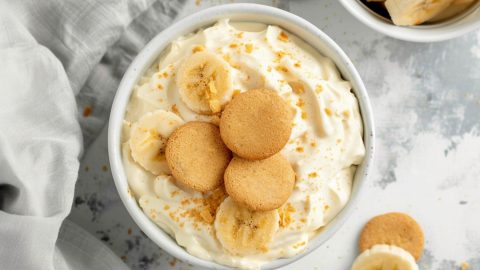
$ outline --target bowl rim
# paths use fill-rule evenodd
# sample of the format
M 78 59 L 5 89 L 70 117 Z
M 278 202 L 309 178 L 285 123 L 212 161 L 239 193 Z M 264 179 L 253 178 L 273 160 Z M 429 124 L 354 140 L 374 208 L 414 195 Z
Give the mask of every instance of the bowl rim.
M 383 34 L 397 39 L 414 42 L 438 42 L 454 38 L 463 35 L 480 27 L 480 5 L 474 6 L 464 15 L 460 15 L 459 19 L 453 18 L 445 22 L 440 23 L 427 26 L 416 26 L 412 27 L 404 26 L 397 26 L 391 23 L 389 23 L 376 16 L 365 6 L 358 0 L 339 0 L 345 9 L 357 19 L 372 29 L 377 31 Z
M 165 232 L 150 220 L 143 212 L 130 192 L 121 157 L 121 142 L 122 126 L 125 112 L 133 87 L 144 72 L 157 59 L 159 55 L 175 38 L 195 31 L 211 24 L 222 18 L 240 18 L 233 21 L 247 21 L 262 22 L 258 18 L 262 16 L 270 21 L 276 21 L 278 25 L 288 24 L 297 30 L 294 34 L 303 39 L 322 54 L 331 53 L 326 56 L 333 60 L 343 77 L 352 82 L 353 90 L 357 98 L 363 122 L 364 142 L 366 150 L 365 157 L 361 165 L 357 168 L 350 198 L 344 207 L 322 230 L 315 238 L 310 241 L 308 247 L 303 252 L 292 257 L 276 259 L 264 265 L 261 269 L 272 269 L 289 264 L 307 255 L 328 240 L 342 225 L 350 214 L 357 203 L 366 180 L 371 171 L 375 149 L 375 138 L 373 114 L 366 89 L 357 71 L 350 60 L 340 47 L 329 37 L 315 26 L 301 17 L 274 7 L 247 3 L 239 3 L 215 6 L 199 11 L 180 20 L 158 34 L 146 45 L 134 59 L 125 73 L 120 83 L 112 105 L 108 128 L 108 150 L 111 169 L 115 185 L 120 197 L 128 212 L 135 222 L 149 238 L 167 253 L 185 262 L 198 266 L 216 269 L 232 269 L 212 261 L 201 259 L 190 254 Z M 298 31 L 304 31 L 304 36 L 308 34 L 317 45 L 307 42 L 302 36 L 298 35 Z

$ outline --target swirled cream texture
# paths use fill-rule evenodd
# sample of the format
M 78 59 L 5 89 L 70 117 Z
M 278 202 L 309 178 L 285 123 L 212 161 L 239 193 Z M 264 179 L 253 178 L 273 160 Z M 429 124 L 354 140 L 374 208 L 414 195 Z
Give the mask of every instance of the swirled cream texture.
M 124 120 L 123 149 L 123 162 L 131 190 L 144 212 L 162 229 L 169 234 L 192 255 L 233 267 L 256 269 L 276 258 L 293 256 L 303 251 L 310 240 L 318 234 L 320 229 L 333 219 L 349 200 L 356 166 L 362 162 L 365 152 L 362 136 L 362 122 L 356 98 L 351 91 L 351 84 L 342 78 L 333 62 L 293 35 L 278 27 L 254 23 L 231 23 L 227 20 L 223 20 L 212 26 L 173 41 L 170 48 L 163 53 L 156 64 L 143 77 L 133 91 Z M 265 252 L 246 256 L 236 256 L 226 251 L 216 237 L 213 224 L 216 208 L 226 196 L 221 189 L 204 194 L 178 187 L 170 175 L 153 175 L 144 169 L 132 159 L 128 142 L 130 127 L 142 116 L 149 112 L 160 109 L 174 112 L 186 122 L 196 120 L 218 123 L 219 117 L 195 114 L 181 101 L 175 81 L 175 73 L 181 62 L 197 50 L 207 50 L 216 54 L 229 63 L 232 73 L 234 94 L 256 88 L 272 89 L 290 103 L 295 112 L 292 134 L 282 153 L 291 163 L 296 173 L 296 184 L 293 192 L 285 205 L 278 209 L 280 217 L 279 229 Z

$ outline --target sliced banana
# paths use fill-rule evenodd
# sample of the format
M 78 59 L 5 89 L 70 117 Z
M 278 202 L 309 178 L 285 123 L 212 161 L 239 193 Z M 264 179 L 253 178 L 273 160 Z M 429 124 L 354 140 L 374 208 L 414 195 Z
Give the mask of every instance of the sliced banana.
M 427 21 L 431 19 L 441 12 L 445 10 L 454 0 L 386 0 L 385 5 L 391 17 L 394 24 L 399 25 L 407 26 L 412 25 L 417 25 Z
M 357 257 L 352 266 L 351 270 L 419 270 L 418 266 L 415 261 L 414 257 L 408 252 L 400 247 L 389 245 L 376 245 L 371 248 L 363 252 Z
M 447 8 L 428 21 L 433 23 L 449 19 L 457 15 L 458 15 L 466 10 L 470 7 L 471 7 L 475 0 L 454 0 L 452 4 Z
M 164 152 L 168 137 L 175 129 L 184 124 L 184 122 L 177 114 L 163 110 L 158 110 L 148 113 L 143 116 L 136 122 L 131 127 L 129 143 L 133 160 L 152 173 L 158 175 L 163 173 L 167 174 L 170 173 L 166 161 Z
M 279 227 L 279 215 L 277 210 L 261 212 L 254 212 L 235 204 L 231 198 L 227 198 L 221 204 L 216 214 L 214 226 L 216 231 L 216 236 L 225 249 L 229 252 L 236 255 L 244 255 L 255 254 L 268 251 L 268 245 Z
M 232 78 L 229 64 L 221 58 L 210 52 L 205 51 L 194 53 L 181 64 L 177 73 L 177 77 L 176 82 L 179 89 L 179 93 L 182 100 L 191 110 L 201 114 L 212 114 L 220 112 L 224 104 L 231 99 L 232 93 Z

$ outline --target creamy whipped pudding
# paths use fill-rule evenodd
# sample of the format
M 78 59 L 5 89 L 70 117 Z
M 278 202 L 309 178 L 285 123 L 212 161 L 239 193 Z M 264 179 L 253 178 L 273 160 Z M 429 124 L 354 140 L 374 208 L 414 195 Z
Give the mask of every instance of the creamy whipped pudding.
M 356 97 L 351 91 L 351 84 L 343 79 L 332 61 L 295 36 L 278 27 L 255 23 L 233 23 L 228 20 L 221 20 L 213 26 L 179 38 L 160 56 L 158 61 L 143 76 L 133 90 L 126 112 L 122 137 L 122 158 L 131 192 L 147 216 L 174 239 L 192 255 L 226 265 L 246 269 L 258 269 L 264 264 L 281 257 L 290 257 L 302 252 L 313 237 L 341 211 L 349 199 L 356 167 L 364 159 L 363 126 Z M 172 131 L 184 123 L 192 121 L 205 121 L 218 125 L 222 109 L 236 94 L 259 88 L 274 90 L 289 103 L 294 112 L 292 132 L 288 144 L 280 151 L 293 167 L 296 176 L 295 187 L 287 202 L 278 209 L 278 225 L 268 246 L 259 251 L 237 255 L 226 250 L 216 236 L 215 219 L 219 205 L 231 203 L 223 188 L 201 193 L 177 184 L 166 166 L 164 152 L 151 149 L 162 149 Z M 216 86 L 210 86 L 212 96 L 205 102 L 192 100 L 185 102 L 179 94 L 177 72 L 183 61 L 198 52 L 209 52 L 224 61 L 230 80 Z

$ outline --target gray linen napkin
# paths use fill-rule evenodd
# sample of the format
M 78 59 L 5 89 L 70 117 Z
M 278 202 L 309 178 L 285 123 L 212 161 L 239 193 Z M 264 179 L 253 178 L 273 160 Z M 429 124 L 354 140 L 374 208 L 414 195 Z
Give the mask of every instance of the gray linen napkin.
M 0 269 L 126 269 L 125 265 L 101 243 L 76 226 L 64 220 L 70 211 L 83 143 L 88 144 L 105 124 L 116 88 L 123 73 L 131 60 L 149 39 L 172 21 L 184 1 L 125 0 L 113 1 L 42 0 L 8 1 L 0 0 L 0 127 L 0 265 Z M 85 138 L 82 144 L 82 130 Z

